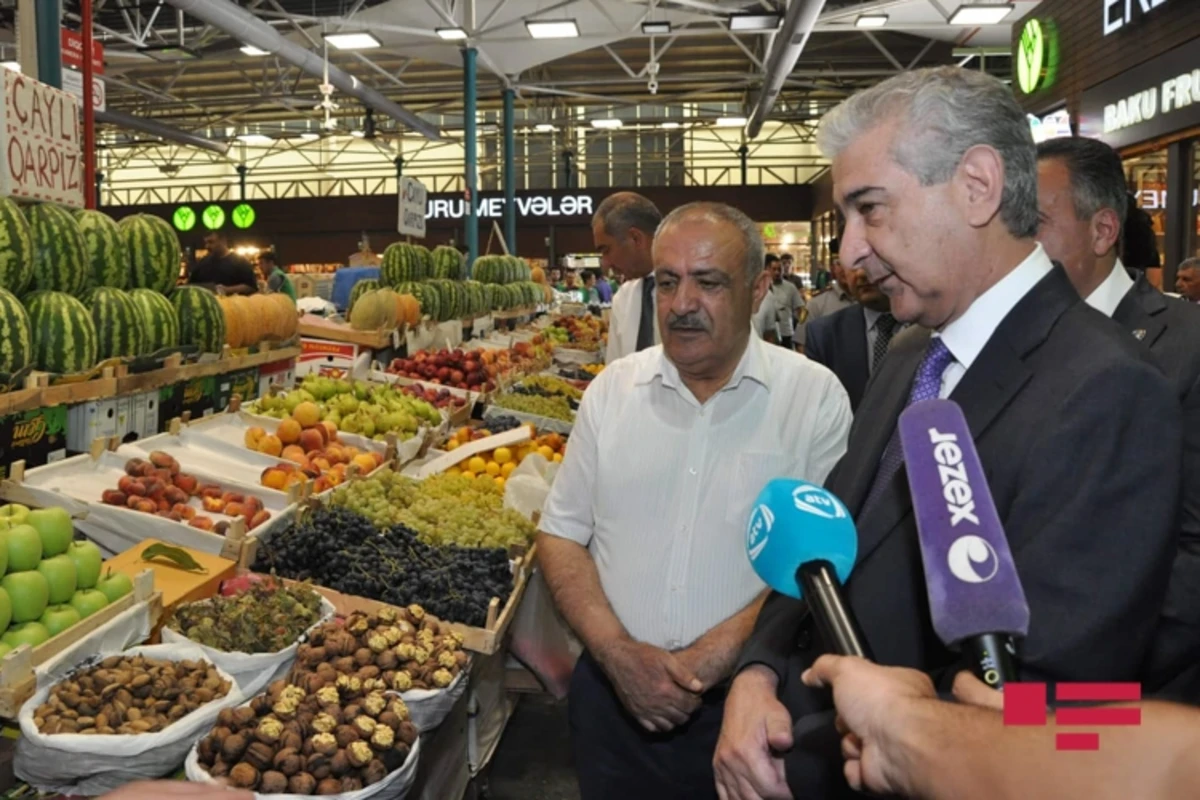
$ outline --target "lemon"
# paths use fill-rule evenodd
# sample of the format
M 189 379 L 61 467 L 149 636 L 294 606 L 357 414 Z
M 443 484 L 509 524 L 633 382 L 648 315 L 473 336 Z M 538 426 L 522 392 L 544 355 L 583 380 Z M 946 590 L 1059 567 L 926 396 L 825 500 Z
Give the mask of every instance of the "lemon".
M 556 463 L 561 463 L 563 459 L 563 455 L 560 453 L 554 453 L 552 457 L 552 461 Z
M 477 476 L 475 473 L 469 470 L 464 470 L 460 473 L 462 477 L 469 479 L 473 479 Z
M 494 452 L 492 457 L 496 463 L 503 465 L 511 461 L 512 461 L 513 455 L 511 449 L 504 447 L 498 447 Z
M 548 460 L 552 460 L 552 459 L 555 454 L 552 448 L 546 445 L 543 445 L 537 448 L 537 452 L 539 453 Z
M 456 449 L 460 446 L 460 442 L 456 439 L 450 439 L 445 446 L 445 451 L 452 451 Z
M 497 476 L 494 480 L 496 484 L 499 488 L 503 489 L 505 485 L 505 478 Z
M 468 462 L 467 466 L 468 470 L 476 474 L 485 472 L 488 463 L 480 456 L 473 456 Z
M 499 475 L 501 471 L 501 466 L 495 461 L 488 461 L 485 467 L 487 474 L 494 477 Z
M 515 462 L 510 461 L 501 465 L 501 476 L 507 478 L 515 469 L 517 465 Z

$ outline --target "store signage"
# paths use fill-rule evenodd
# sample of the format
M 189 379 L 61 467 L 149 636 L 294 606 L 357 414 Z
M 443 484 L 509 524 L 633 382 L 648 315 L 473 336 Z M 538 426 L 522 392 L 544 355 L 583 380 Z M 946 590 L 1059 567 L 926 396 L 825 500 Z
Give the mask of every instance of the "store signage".
M 418 180 L 411 177 L 402 177 L 400 181 L 399 194 L 398 229 L 401 234 L 423 238 L 426 234 L 427 188 Z
M 249 204 L 243 202 L 234 207 L 231 212 L 230 216 L 234 226 L 240 229 L 246 229 L 252 226 L 256 219 L 256 213 L 253 207 Z
M 172 220 L 174 227 L 181 232 L 186 232 L 191 230 L 195 227 L 197 220 L 197 216 L 194 210 L 189 206 L 180 206 L 173 213 Z
M 77 70 L 83 70 L 83 42 L 81 33 L 63 28 L 61 32 L 61 57 L 63 66 Z M 104 47 L 100 41 L 93 39 L 92 46 L 92 68 L 95 73 L 104 73 Z
M 1148 211 L 1159 210 L 1167 209 L 1167 193 L 1165 189 L 1144 189 L 1134 193 L 1136 200 L 1138 206 Z M 1193 190 L 1193 207 L 1200 207 L 1200 189 Z
M 225 213 L 221 207 L 217 205 L 209 205 L 203 211 L 201 215 L 201 219 L 205 227 L 210 230 L 216 230 L 221 228 L 225 222 Z
M 1047 56 L 1046 38 L 1040 21 L 1034 17 L 1026 21 L 1020 36 L 1016 56 L 1017 83 L 1022 92 L 1029 94 L 1035 91 L 1041 85 Z
M 559 197 L 542 195 L 515 198 L 518 218 L 532 218 L 590 216 L 594 213 L 593 208 L 593 198 L 588 195 L 567 195 Z M 463 199 L 434 199 L 429 201 L 426 215 L 426 219 L 461 219 L 467 215 L 468 207 Z M 477 215 L 481 218 L 496 218 L 504 216 L 505 197 L 490 197 L 476 200 Z
M 1083 93 L 1080 114 L 1080 135 L 1100 139 L 1117 148 L 1200 125 L 1200 38 L 1147 62 Z
M 1167 5 L 1168 0 L 1100 0 L 1103 7 L 1103 28 L 1104 36 L 1107 36 L 1134 22 L 1137 17 L 1159 7 Z
M 0 173 L 0 195 L 29 200 L 54 202 L 73 207 L 82 207 L 84 203 L 80 133 L 80 109 L 70 94 L 38 82 L 18 72 L 4 68 L 4 101 L 0 113 L 0 152 L 4 161 Z
M 74 96 L 81 105 L 83 102 L 83 77 L 82 73 L 73 69 L 63 69 L 61 74 L 63 90 L 68 92 Z M 102 79 L 97 75 L 92 76 L 92 86 L 93 109 L 97 111 L 107 111 L 105 85 Z

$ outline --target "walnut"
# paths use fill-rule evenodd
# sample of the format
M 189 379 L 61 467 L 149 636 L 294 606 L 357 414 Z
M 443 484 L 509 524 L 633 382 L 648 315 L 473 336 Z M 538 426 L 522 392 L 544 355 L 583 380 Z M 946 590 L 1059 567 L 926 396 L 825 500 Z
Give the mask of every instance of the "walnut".
M 345 625 L 346 630 L 351 634 L 358 636 L 366 632 L 371 627 L 368 618 L 360 613 L 355 613 L 350 616 Z
M 410 719 L 410 712 L 405 702 L 399 698 L 394 698 L 389 707 L 390 711 L 396 714 L 401 721 L 406 721 Z
M 370 785 L 380 782 L 387 777 L 388 771 L 384 763 L 379 759 L 373 759 L 363 771 L 364 783 Z
M 255 733 L 256 736 L 260 742 L 268 744 L 275 744 L 284 733 L 283 725 L 278 719 L 267 717 L 260 721 Z
M 337 686 L 326 686 L 317 692 L 317 697 L 320 703 L 325 704 L 336 704 L 340 702 L 340 698 Z
M 229 772 L 229 765 L 225 762 L 218 759 L 208 770 L 209 774 L 215 778 L 220 778 L 228 776 Z
M 377 725 L 370 739 L 370 746 L 374 749 L 380 752 L 385 752 L 393 747 L 395 740 L 395 735 L 392 729 L 385 725 Z
M 357 703 L 350 703 L 343 708 L 343 720 L 351 722 L 362 713 L 362 707 Z
M 334 733 L 335 737 L 340 748 L 348 747 L 352 743 L 359 740 L 360 737 L 355 729 L 349 725 L 339 725 Z
M 415 622 L 419 622 L 425 617 L 425 610 L 420 605 L 412 604 L 406 608 L 411 619 Z
M 368 764 L 373 758 L 373 754 L 369 745 L 365 742 L 360 741 L 351 744 L 346 750 L 350 763 L 355 767 L 362 767 Z
M 367 738 L 371 736 L 376 726 L 376 721 L 370 717 L 365 715 L 361 715 L 354 719 L 352 726 L 361 738 Z
M 326 637 L 325 642 L 325 647 L 327 654 L 335 657 L 347 656 L 352 654 L 357 646 L 357 642 L 354 636 L 349 632 L 344 630 L 340 630 Z
M 374 653 L 381 653 L 387 649 L 389 645 L 386 636 L 379 634 L 374 634 L 368 638 L 367 643 L 369 649 Z
M 331 776 L 339 778 L 347 774 L 352 769 L 347 753 L 345 749 L 340 749 L 334 755 L 331 760 L 330 764 Z
M 335 795 L 342 793 L 342 783 L 340 779 L 332 778 L 325 778 L 317 785 L 316 792 L 317 795 Z
M 347 793 L 359 791 L 364 788 L 362 779 L 352 776 L 346 776 L 342 778 L 341 785 L 341 793 Z
M 398 626 L 393 625 L 383 630 L 382 633 L 389 646 L 394 646 L 399 643 L 403 635 L 403 633 Z
M 419 733 L 416 726 L 409 720 L 402 722 L 399 729 L 396 733 L 397 737 L 406 744 L 411 745 L 417 740 Z
M 360 647 L 354 652 L 353 657 L 355 662 L 358 667 L 363 667 L 372 664 L 374 660 L 374 652 L 367 647 Z
M 442 636 L 438 642 L 440 646 L 449 651 L 454 651 L 460 649 L 462 642 L 462 635 L 452 632 Z
M 412 660 L 419 665 L 423 665 L 429 660 L 429 649 L 418 645 L 414 650 Z
M 293 701 L 298 705 L 305 699 L 306 693 L 302 688 L 295 686 L 288 686 L 281 693 L 281 700 L 285 700 L 289 699 Z
M 221 710 L 217 718 L 217 726 L 232 728 L 234 723 L 234 716 L 232 708 L 226 708 Z
M 257 716 L 255 710 L 247 706 L 234 709 L 233 717 L 236 723 L 237 727 L 242 728 L 252 725 L 255 721 Z
M 448 670 L 440 669 L 433 673 L 432 678 L 434 685 L 439 688 L 446 688 L 453 682 L 454 677 Z
M 454 669 L 457 665 L 457 661 L 454 654 L 452 652 L 444 651 L 437 656 L 437 663 L 442 667 L 448 669 Z
M 338 748 L 336 739 L 331 733 L 325 732 L 313 736 L 311 740 L 313 745 L 314 752 L 324 755 L 332 755 Z
M 288 782 L 287 791 L 292 794 L 307 795 L 313 794 L 317 786 L 317 781 L 310 773 L 302 772 L 290 777 Z
M 375 661 L 376 666 L 383 672 L 394 669 L 398 665 L 399 660 L 394 650 L 387 650 L 377 655 Z
M 288 777 L 280 772 L 271 770 L 263 773 L 258 788 L 260 794 L 277 794 L 286 793 L 288 786 Z
M 332 761 L 331 756 L 314 753 L 306 759 L 306 769 L 313 777 L 319 781 L 324 779 L 330 777 Z
M 362 704 L 367 713 L 373 716 L 377 716 L 387 707 L 387 701 L 383 694 L 379 693 L 372 693 L 363 700 Z
M 299 683 L 307 692 L 315 694 L 325 687 L 327 681 L 325 677 L 318 673 L 313 672 L 305 675 Z
M 385 606 L 378 610 L 378 616 L 379 620 L 384 623 L 394 623 L 398 618 L 398 611 L 393 607 L 389 607 Z
M 363 680 L 362 687 L 363 691 L 367 693 L 375 693 L 385 691 L 387 690 L 387 683 L 377 677 L 376 678 Z
M 408 643 L 401 643 L 394 648 L 394 652 L 400 661 L 405 662 L 413 660 L 416 650 L 416 646 Z
M 333 704 L 329 704 L 321 707 L 319 716 L 323 715 L 332 718 L 336 726 L 341 724 L 344 720 L 343 714 L 340 705 Z
M 227 763 L 236 764 L 244 753 L 249 743 L 246 736 L 242 734 L 233 734 L 225 737 L 221 747 L 221 753 L 222 757 Z
M 260 771 L 271 765 L 275 751 L 272 746 L 261 742 L 255 742 L 250 744 L 243 755 L 243 760 Z
M 229 777 L 233 785 L 239 788 L 252 789 L 256 787 L 259 781 L 259 771 L 249 764 L 245 763 L 238 763 L 229 771 Z
M 314 720 L 312 724 L 313 729 L 318 732 L 324 734 L 332 732 L 336 727 L 339 722 L 327 713 L 320 713 Z
M 332 662 L 331 667 L 333 674 L 332 679 L 326 674 L 327 680 L 336 680 L 337 676 L 344 674 L 352 674 L 359 666 L 352 655 L 346 655 L 339 658 Z
M 302 758 L 297 750 L 291 748 L 287 748 L 279 751 L 275 756 L 272 762 L 274 769 L 288 777 L 295 775 L 301 771 L 303 767 L 303 763 Z
M 327 656 L 326 648 L 313 646 L 308 643 L 299 647 L 297 655 L 298 660 L 302 663 L 310 665 L 315 665 L 324 661 Z
M 377 721 L 379 726 L 386 726 L 394 732 L 398 729 L 399 725 L 402 720 L 393 712 L 389 710 L 383 712 L 378 716 Z
M 272 712 L 281 720 L 285 721 L 294 718 L 299 707 L 299 702 L 288 697 L 283 697 L 272 706 Z
M 392 687 L 395 691 L 402 692 L 412 689 L 412 677 L 407 671 L 399 671 L 393 676 Z
M 299 751 L 303 745 L 303 737 L 299 732 L 287 730 L 278 743 L 282 750 L 289 748 Z
M 356 675 L 361 681 L 365 681 L 377 678 L 382 673 L 379 667 L 372 665 L 368 665 L 359 669 Z
M 435 638 L 433 631 L 427 628 L 423 628 L 416 634 L 417 641 L 423 646 L 432 650 Z

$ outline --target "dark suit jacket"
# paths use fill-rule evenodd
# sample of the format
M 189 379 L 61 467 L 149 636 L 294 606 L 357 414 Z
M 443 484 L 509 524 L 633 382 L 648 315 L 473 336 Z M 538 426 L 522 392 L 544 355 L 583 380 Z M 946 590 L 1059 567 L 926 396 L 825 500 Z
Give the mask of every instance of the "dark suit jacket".
M 1159 614 L 1175 549 L 1174 517 L 1178 494 L 1181 428 L 1179 403 L 1150 353 L 1105 316 L 1082 303 L 1061 268 L 1054 269 L 1005 318 L 950 396 L 961 405 L 970 427 L 1031 608 L 1031 629 L 1017 650 L 1022 680 L 1135 681 Z M 897 337 L 854 418 L 847 451 L 825 483 L 855 514 L 859 535 L 858 561 L 845 589 L 849 602 L 878 663 L 924 669 L 945 689 L 963 663 L 937 639 L 930 622 L 925 579 L 906 477 L 902 469 L 865 515 L 863 503 L 929 340 L 929 331 L 913 328 Z M 802 602 L 772 592 L 762 610 L 738 666 L 762 662 L 779 675 L 779 696 L 799 725 L 810 730 L 786 756 L 789 783 L 796 797 L 828 797 L 846 791 L 827 692 L 810 690 L 798 680 L 803 669 L 825 650 Z
M 862 305 L 856 304 L 812 321 L 807 328 L 804 353 L 807 357 L 825 366 L 835 373 L 845 388 L 853 411 L 858 409 L 868 382 L 870 357 L 867 348 L 866 324 Z
M 1200 306 L 1164 295 L 1152 286 L 1141 273 L 1137 273 L 1135 286 L 1128 292 L 1114 313 L 1114 320 L 1149 348 L 1158 359 L 1174 389 L 1183 411 L 1183 465 L 1181 486 L 1178 548 L 1159 625 L 1147 658 L 1142 679 L 1146 691 L 1194 703 L 1200 702 Z

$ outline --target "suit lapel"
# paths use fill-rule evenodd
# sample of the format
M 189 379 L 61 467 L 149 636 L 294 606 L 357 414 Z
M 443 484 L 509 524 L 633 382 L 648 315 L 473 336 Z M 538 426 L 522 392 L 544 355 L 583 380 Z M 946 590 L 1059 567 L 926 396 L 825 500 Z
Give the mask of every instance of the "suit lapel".
M 1135 276 L 1135 285 L 1126 294 L 1113 314 L 1113 319 L 1127 329 L 1136 338 L 1148 347 L 1152 347 L 1167 329 L 1166 319 L 1167 299 L 1145 279 L 1144 273 Z

